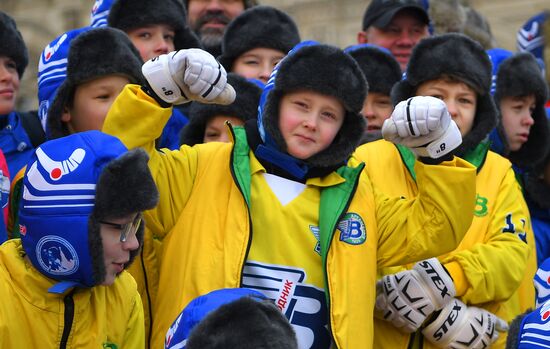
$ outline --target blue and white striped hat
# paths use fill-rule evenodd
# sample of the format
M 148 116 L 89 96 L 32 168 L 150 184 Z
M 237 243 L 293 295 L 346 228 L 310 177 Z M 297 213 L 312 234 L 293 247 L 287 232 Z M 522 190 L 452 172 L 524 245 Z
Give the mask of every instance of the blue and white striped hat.
M 89 230 L 89 217 L 95 207 L 96 184 L 104 168 L 113 160 L 127 152 L 126 147 L 115 137 L 96 131 L 88 131 L 46 142 L 37 148 L 27 167 L 23 183 L 23 193 L 19 209 L 19 229 L 23 246 L 34 267 L 49 278 L 62 281 L 49 290 L 53 292 L 63 292 L 66 288 L 75 286 L 90 287 L 95 285 L 93 260 L 91 256 Z
M 39 109 L 38 113 L 43 128 L 46 132 L 46 124 L 48 111 L 55 97 L 57 91 L 66 78 L 67 74 L 67 68 L 69 49 L 71 41 L 83 32 L 89 31 L 92 27 L 84 27 L 66 32 L 56 38 L 44 48 L 40 56 L 37 75 L 38 83 L 38 93 Z
M 94 4 L 92 8 L 90 18 L 91 16 L 91 27 L 100 27 L 107 26 L 107 19 L 112 5 L 114 1 L 112 0 L 95 0 Z
M 521 52 L 526 51 L 532 53 L 535 57 L 544 61 L 544 43 L 543 28 L 545 22 L 549 16 L 550 12 L 546 11 L 543 11 L 530 18 L 517 32 L 517 50 Z

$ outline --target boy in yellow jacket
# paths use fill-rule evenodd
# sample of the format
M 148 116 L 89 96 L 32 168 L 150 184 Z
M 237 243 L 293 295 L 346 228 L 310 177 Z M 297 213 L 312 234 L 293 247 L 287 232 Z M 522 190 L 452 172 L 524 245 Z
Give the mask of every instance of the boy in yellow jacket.
M 155 151 L 154 142 L 171 112 L 171 104 L 192 100 L 231 103 L 235 93 L 226 82 L 225 70 L 212 56 L 201 50 L 190 49 L 164 55 L 146 63 L 142 68 L 150 86 L 128 86 L 111 108 L 103 130 L 117 136 L 130 148 L 143 147 L 150 155 L 149 165 L 160 191 L 160 205 L 145 214 L 148 226 L 155 235 L 165 232 L 157 302 L 155 306 L 152 347 L 159 348 L 170 325 L 189 301 L 217 288 L 244 287 L 256 289 L 272 299 L 293 325 L 300 348 L 372 348 L 372 319 L 375 297 L 376 267 L 415 261 L 455 248 L 470 224 L 474 201 L 474 168 L 449 152 L 460 143 L 460 134 L 441 101 L 431 97 L 412 101 L 418 113 L 393 115 L 394 123 L 410 125 L 415 131 L 414 136 L 406 130 L 399 142 L 412 146 L 449 144 L 447 151 L 425 157 L 416 166 L 421 192 L 416 200 L 391 199 L 374 190 L 360 163 L 349 158 L 364 132 L 364 120 L 360 114 L 368 85 L 352 58 L 337 48 L 309 42 L 297 46 L 275 69 L 262 95 L 257 119 L 240 127 L 228 127 L 233 142 L 183 146 L 177 151 Z
M 463 137 L 463 143 L 455 152 L 477 168 L 476 187 L 476 203 L 473 223 L 456 251 L 411 266 L 378 269 L 383 276 L 379 283 L 377 302 L 378 315 L 375 319 L 375 348 L 484 348 L 494 342 L 498 334 L 493 325 L 500 322 L 495 314 L 508 322 L 535 302 L 531 281 L 536 269 L 533 238 L 528 211 L 509 161 L 490 151 L 486 137 L 496 124 L 496 109 L 489 93 L 491 81 L 491 67 L 489 59 L 480 45 L 465 36 L 457 34 L 447 34 L 423 40 L 415 49 L 408 66 L 405 79 L 395 85 L 392 91 L 394 103 L 416 96 L 433 96 L 445 102 Z M 366 170 L 372 182 L 382 191 L 389 195 L 398 195 L 408 198 L 416 197 L 418 189 L 414 164 L 418 161 L 410 150 L 386 141 L 379 141 L 358 148 L 355 155 L 366 163 Z M 444 282 L 431 282 L 431 269 L 442 272 Z M 500 340 L 491 347 L 504 348 L 505 335 Z M 449 291 L 442 297 L 443 286 Z
M 143 229 L 141 211 L 154 207 L 158 201 L 158 193 L 147 165 L 148 156 L 141 150 L 127 151 L 126 147 L 116 138 L 97 131 L 87 131 L 44 143 L 36 149 L 27 167 L 23 181 L 23 195 L 19 209 L 19 230 L 21 238 L 9 240 L 0 246 L 0 296 L 3 301 L 0 307 L 0 348 L 143 348 L 145 343 L 142 302 L 133 279 L 125 270 L 137 254 L 142 243 Z

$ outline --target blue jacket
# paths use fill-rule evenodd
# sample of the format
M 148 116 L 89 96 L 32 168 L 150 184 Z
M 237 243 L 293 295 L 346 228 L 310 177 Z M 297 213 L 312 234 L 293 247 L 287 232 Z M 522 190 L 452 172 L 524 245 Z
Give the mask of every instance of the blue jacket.
M 18 113 L 14 111 L 9 114 L 0 116 L 0 123 L 4 124 L 0 132 L 0 148 L 4 154 L 11 175 L 14 176 L 21 168 L 25 166 L 33 153 L 34 148 L 28 135 L 24 128 Z

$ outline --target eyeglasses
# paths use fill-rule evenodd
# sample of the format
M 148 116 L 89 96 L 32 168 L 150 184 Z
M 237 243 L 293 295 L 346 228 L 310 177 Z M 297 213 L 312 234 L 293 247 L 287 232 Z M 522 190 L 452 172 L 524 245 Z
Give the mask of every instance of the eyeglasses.
M 124 224 L 120 224 L 104 221 L 100 221 L 101 224 L 109 225 L 110 226 L 121 231 L 120 236 L 120 242 L 127 242 L 128 237 L 135 236 L 142 222 L 142 214 L 138 213 L 132 221 L 128 223 Z

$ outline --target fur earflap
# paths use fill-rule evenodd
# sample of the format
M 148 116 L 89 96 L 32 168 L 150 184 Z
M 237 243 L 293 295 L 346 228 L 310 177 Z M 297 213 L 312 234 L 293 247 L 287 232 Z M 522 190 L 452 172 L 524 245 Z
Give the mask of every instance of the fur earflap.
M 258 301 L 248 297 L 244 297 L 230 303 L 223 305 L 206 316 L 191 332 L 186 345 L 186 349 L 220 349 L 224 348 L 259 349 L 294 349 L 298 347 L 295 333 L 288 321 L 274 303 L 269 300 Z
M 477 107 L 473 126 L 470 132 L 463 138 L 463 142 L 454 154 L 462 155 L 471 150 L 481 142 L 497 124 L 497 109 L 490 94 L 491 76 L 491 63 L 488 56 L 480 44 L 462 34 L 448 33 L 424 39 L 414 48 L 406 71 L 406 79 L 395 84 L 391 93 L 392 102 L 394 105 L 415 95 L 417 87 L 424 82 L 437 79 L 445 76 L 457 79 L 465 83 L 477 92 Z
M 369 92 L 378 92 L 386 95 L 390 95 L 391 89 L 396 82 L 400 81 L 402 74 L 401 69 L 399 64 L 392 55 L 383 51 L 383 50 L 368 44 L 363 45 L 359 45 L 355 48 L 345 51 L 349 54 L 357 61 L 367 80 L 369 87 Z
M 235 117 L 245 121 L 256 118 L 258 106 L 262 90 L 258 85 L 234 73 L 228 73 L 227 80 L 236 91 L 236 98 L 234 102 L 228 105 L 210 104 L 206 104 L 195 102 L 191 103 L 188 114 L 189 118 L 189 122 L 182 130 L 180 138 L 180 143 L 192 146 L 203 142 L 206 125 L 209 119 L 218 115 Z
M 200 43 L 197 37 L 189 29 L 186 22 L 187 15 L 184 7 L 180 1 L 176 0 L 116 0 L 111 7 L 108 19 L 108 26 L 127 31 L 131 29 L 157 24 L 166 24 L 172 27 L 175 32 L 174 43 L 176 49 L 195 48 L 201 48 Z
M 53 139 L 69 135 L 67 125 L 61 121 L 63 111 L 72 101 L 75 89 L 80 84 L 104 76 L 114 74 L 123 75 L 130 79 L 130 83 L 143 84 L 144 80 L 141 70 L 142 62 L 140 55 L 125 33 L 115 28 L 105 27 L 90 30 L 77 36 L 70 44 L 67 67 L 67 77 L 60 87 L 48 112 L 47 128 L 50 132 L 49 136 Z
M 547 153 L 548 145 L 547 141 L 550 136 L 546 111 L 544 105 L 548 98 L 548 89 L 540 68 L 534 57 L 531 53 L 524 52 L 513 55 L 503 61 L 499 66 L 497 74 L 496 87 L 494 98 L 498 108 L 500 109 L 500 103 L 503 97 L 525 96 L 533 94 L 536 99 L 535 104 L 535 108 L 532 114 L 534 120 L 534 124 L 531 128 L 528 140 L 522 146 L 518 151 L 511 152 L 507 155 L 513 163 L 521 167 L 529 167 Z M 499 135 L 508 148 L 502 123 L 499 126 Z
M 15 63 L 20 80 L 28 64 L 28 50 L 21 34 L 17 29 L 16 22 L 8 15 L 4 12 L 0 11 L 0 55 L 4 55 L 11 58 Z
M 231 71 L 235 60 L 244 53 L 255 48 L 268 48 L 283 52 L 285 55 L 293 47 L 300 42 L 300 37 L 298 29 L 293 19 L 286 13 L 273 7 L 267 6 L 256 6 L 245 11 L 233 19 L 227 27 L 222 40 L 222 55 L 218 57 L 219 62 L 224 66 L 226 70 Z
M 286 145 L 279 129 L 279 104 L 283 95 L 292 92 L 302 90 L 308 90 L 337 98 L 343 105 L 346 113 L 343 125 L 330 146 L 326 149 L 304 161 L 309 165 L 316 167 L 328 167 L 345 162 L 359 143 L 364 132 L 365 124 L 364 118 L 360 114 L 366 97 L 368 86 L 365 78 L 356 61 L 350 56 L 338 48 L 327 45 L 313 45 L 303 47 L 285 58 L 279 65 L 274 87 L 269 93 L 265 106 L 263 120 L 265 129 L 271 136 L 281 150 L 286 151 Z
M 522 322 L 525 317 L 529 314 L 531 310 L 526 312 L 515 317 L 510 324 L 507 335 L 506 348 L 518 348 L 519 346 L 520 334 L 522 330 Z
M 107 164 L 100 174 L 96 187 L 95 205 L 88 222 L 88 238 L 93 269 L 93 273 L 96 283 L 102 283 L 105 277 L 102 242 L 100 232 L 100 221 L 123 217 L 133 213 L 141 212 L 155 207 L 159 199 L 159 193 L 147 165 L 149 157 L 143 149 L 137 148 L 126 153 Z M 142 223 L 136 235 L 140 246 L 143 245 L 144 223 Z M 130 252 L 130 260 L 124 267 L 128 267 L 139 253 L 139 249 Z

